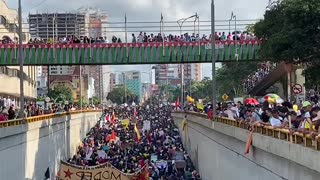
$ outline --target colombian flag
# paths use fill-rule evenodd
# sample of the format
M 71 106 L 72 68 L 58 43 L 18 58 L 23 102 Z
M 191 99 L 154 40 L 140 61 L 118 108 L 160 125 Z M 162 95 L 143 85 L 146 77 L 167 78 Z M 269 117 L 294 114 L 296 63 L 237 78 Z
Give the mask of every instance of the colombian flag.
M 140 134 L 138 129 L 135 123 L 134 130 L 135 132 L 138 140 L 140 140 Z

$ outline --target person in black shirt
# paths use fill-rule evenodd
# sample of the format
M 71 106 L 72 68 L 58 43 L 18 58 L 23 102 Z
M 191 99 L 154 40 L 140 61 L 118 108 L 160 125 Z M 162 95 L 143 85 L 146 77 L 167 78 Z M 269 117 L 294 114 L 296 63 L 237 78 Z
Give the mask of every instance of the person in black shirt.
M 8 119 L 10 120 L 15 119 L 15 111 L 13 110 L 13 106 L 10 106 L 9 110 L 8 111 Z

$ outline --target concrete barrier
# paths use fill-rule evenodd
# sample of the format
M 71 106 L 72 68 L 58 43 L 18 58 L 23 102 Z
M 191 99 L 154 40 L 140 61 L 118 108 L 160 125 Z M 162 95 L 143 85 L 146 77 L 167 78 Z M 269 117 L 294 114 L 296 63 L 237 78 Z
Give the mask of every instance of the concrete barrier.
M 43 180 L 45 172 L 49 166 L 51 178 L 56 176 L 61 161 L 73 156 L 76 152 L 77 147 L 86 134 L 95 124 L 101 115 L 100 111 L 84 111 L 82 112 L 76 112 L 27 118 L 24 124 L 17 122 L 22 120 L 17 120 L 16 123 L 11 123 L 12 125 L 0 128 L 0 179 L 8 180 L 12 179 L 20 180 L 24 179 Z
M 243 179 L 250 180 L 276 180 L 281 179 L 298 180 L 302 179 L 307 180 L 316 180 L 320 179 L 320 152 L 313 148 L 306 147 L 302 145 L 289 142 L 285 137 L 278 134 L 280 138 L 275 138 L 275 134 L 269 134 L 253 133 L 253 144 L 248 155 L 244 155 L 246 141 L 248 137 L 248 130 L 238 127 L 237 122 L 228 122 L 228 119 L 220 120 L 225 122 L 210 121 L 203 115 L 188 113 L 187 118 L 187 128 L 183 132 L 181 128 L 181 123 L 186 113 L 173 113 L 174 121 L 179 127 L 184 145 L 204 180 L 220 179 L 227 180 Z

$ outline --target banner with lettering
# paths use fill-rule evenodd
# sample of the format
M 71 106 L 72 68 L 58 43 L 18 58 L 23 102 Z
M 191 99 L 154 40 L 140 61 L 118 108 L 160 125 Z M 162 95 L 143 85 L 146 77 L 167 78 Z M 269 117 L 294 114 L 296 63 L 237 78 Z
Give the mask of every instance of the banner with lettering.
M 59 180 L 134 180 L 141 176 L 142 171 L 139 172 L 134 174 L 125 174 L 113 167 L 108 163 L 104 165 L 94 167 L 90 168 L 83 168 L 74 166 L 65 162 L 61 162 L 60 169 L 58 176 Z

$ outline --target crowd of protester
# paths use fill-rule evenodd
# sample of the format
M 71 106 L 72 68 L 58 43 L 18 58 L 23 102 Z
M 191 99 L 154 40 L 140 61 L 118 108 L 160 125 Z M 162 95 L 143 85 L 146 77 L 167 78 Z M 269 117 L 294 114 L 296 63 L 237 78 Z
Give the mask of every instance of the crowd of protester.
M 157 34 L 148 34 L 145 32 L 141 32 L 137 35 L 132 33 L 132 40 L 127 42 L 137 43 L 156 42 L 188 42 L 207 41 L 211 41 L 212 37 L 211 33 L 209 36 L 203 34 L 201 37 L 199 34 L 191 33 L 193 34 L 186 33 L 179 35 L 171 34 L 167 35 L 159 33 Z M 84 43 L 88 44 L 91 43 L 123 43 L 120 37 L 112 36 L 111 41 L 106 37 L 96 37 L 96 38 L 85 36 L 70 36 L 66 37 L 61 37 L 54 39 L 31 38 L 28 42 L 28 44 L 47 44 L 58 43 L 63 44 Z M 230 33 L 226 34 L 225 32 L 217 32 L 213 35 L 217 41 L 238 40 L 256 40 L 257 38 L 252 33 L 242 32 L 237 31 L 237 32 Z M 13 40 L 6 36 L 1 41 L 0 39 L 0 44 L 13 44 L 18 42 L 17 39 Z
M 147 166 L 150 179 L 161 179 L 178 180 L 183 179 L 190 180 L 201 179 L 192 163 L 182 144 L 178 128 L 175 126 L 171 116 L 171 108 L 166 106 L 160 107 L 155 107 L 149 106 L 133 108 L 133 107 L 119 107 L 106 109 L 105 113 L 98 123 L 90 131 L 79 147 L 77 154 L 67 161 L 75 165 L 86 167 L 99 165 L 105 163 L 109 163 L 116 168 L 124 173 L 135 173 Z
M 71 104 L 71 103 L 66 105 L 56 104 L 54 103 L 49 105 L 45 108 L 41 105 L 30 102 L 32 103 L 27 103 L 24 107 L 24 117 L 28 117 L 39 116 L 47 114 L 52 114 L 66 112 L 77 110 L 79 109 L 79 106 Z M 13 120 L 19 118 L 19 110 L 17 105 L 15 101 L 10 99 L 10 97 L 6 98 L 4 98 L 0 97 L 0 122 L 11 120 Z M 87 107 L 83 107 L 83 109 L 91 109 L 95 107 L 93 106 L 85 106 Z
M 305 101 L 296 104 L 285 101 L 273 102 L 271 103 L 266 100 L 263 102 L 254 104 L 248 103 L 247 104 L 240 102 L 235 103 L 231 102 L 227 103 L 218 103 L 217 108 L 217 116 L 224 117 L 238 121 L 247 124 L 251 127 L 254 125 L 259 126 L 271 126 L 275 128 L 283 128 L 288 129 L 292 132 L 299 132 L 314 135 L 320 132 L 319 130 L 320 122 L 320 106 L 319 102 L 311 101 Z M 202 109 L 198 109 L 195 105 L 191 105 L 187 108 L 189 110 L 207 113 L 209 118 L 212 117 L 212 107 L 206 107 Z M 289 117 L 291 120 L 291 127 L 289 121 Z
M 274 69 L 275 65 L 271 64 L 270 62 L 266 62 L 259 65 L 260 66 L 254 73 L 250 75 L 243 81 L 243 85 L 245 92 L 246 92 L 253 88 L 260 82 Z

